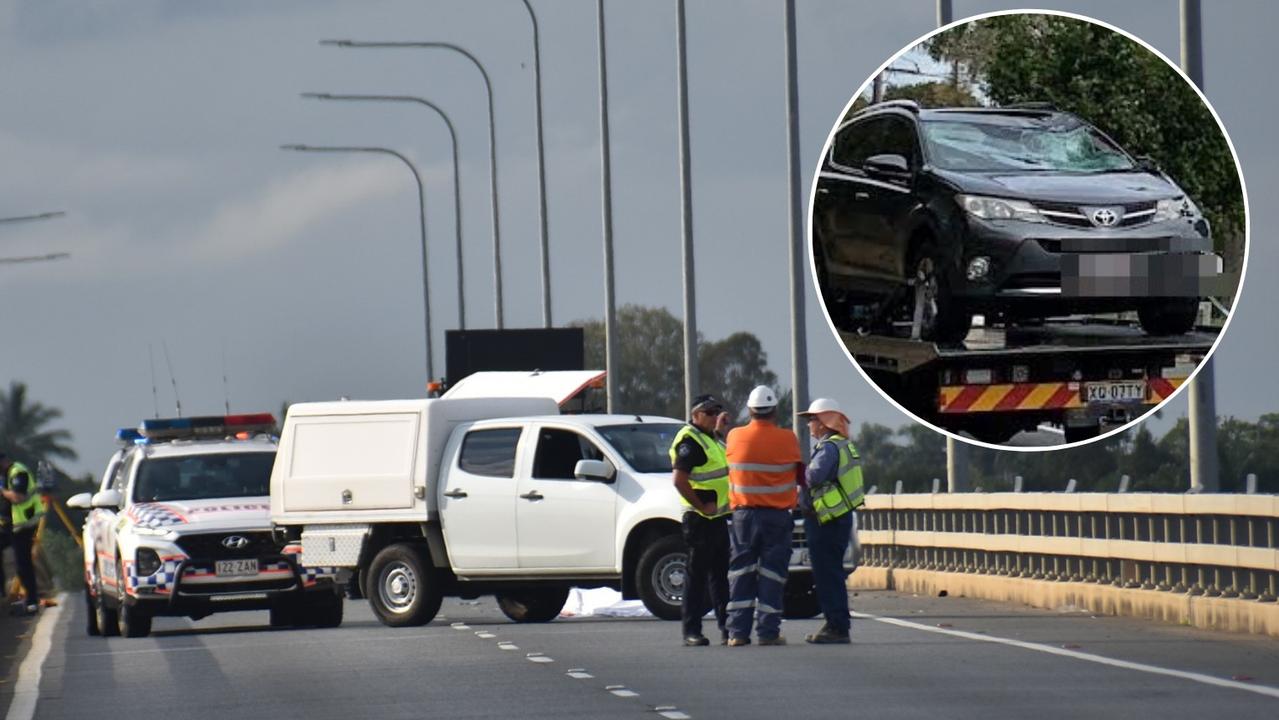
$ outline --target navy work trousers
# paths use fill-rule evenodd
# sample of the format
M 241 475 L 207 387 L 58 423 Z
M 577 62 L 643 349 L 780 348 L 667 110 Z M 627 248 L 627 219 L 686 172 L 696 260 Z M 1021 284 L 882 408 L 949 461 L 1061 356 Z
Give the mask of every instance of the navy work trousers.
M 729 593 L 727 576 L 729 559 L 728 517 L 706 518 L 694 512 L 685 512 L 682 521 L 682 534 L 688 549 L 688 561 L 682 608 L 682 620 L 683 632 L 686 637 L 702 635 L 702 617 L 710 610 L 714 610 L 720 632 L 726 632 L 726 609 Z
M 847 633 L 850 628 L 849 605 L 846 584 L 847 573 L 844 569 L 843 557 L 850 542 L 854 513 L 849 512 L 823 525 L 814 518 L 805 518 L 805 530 L 817 597 L 828 627 L 833 631 Z
M 728 606 L 728 624 L 731 637 L 748 639 L 758 611 L 758 637 L 773 638 L 779 635 L 785 585 L 791 553 L 793 522 L 791 511 L 771 508 L 740 508 L 733 511 L 731 528 L 732 552 L 729 567 L 730 599 Z

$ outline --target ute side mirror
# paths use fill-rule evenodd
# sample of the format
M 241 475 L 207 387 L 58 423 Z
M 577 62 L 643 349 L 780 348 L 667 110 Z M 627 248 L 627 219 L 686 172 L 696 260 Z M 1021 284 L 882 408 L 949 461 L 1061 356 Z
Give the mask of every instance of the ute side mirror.
M 1141 171 L 1152 174 L 1163 174 L 1159 165 L 1152 157 L 1143 155 L 1135 158 L 1137 167 Z
M 896 154 L 880 154 L 868 157 L 863 163 L 863 170 L 869 174 L 892 177 L 900 177 L 909 175 L 910 171 L 909 162 L 904 156 Z
M 79 509 L 90 509 L 92 506 L 91 502 L 93 494 L 85 492 L 71 496 L 65 503 L 67 507 Z
M 117 509 L 122 505 L 122 494 L 117 490 L 111 489 L 99 492 L 93 495 L 91 499 L 91 506 L 94 508 Z
M 574 466 L 574 477 L 583 480 L 591 480 L 612 483 L 615 476 L 615 470 L 609 462 L 602 460 L 579 460 Z

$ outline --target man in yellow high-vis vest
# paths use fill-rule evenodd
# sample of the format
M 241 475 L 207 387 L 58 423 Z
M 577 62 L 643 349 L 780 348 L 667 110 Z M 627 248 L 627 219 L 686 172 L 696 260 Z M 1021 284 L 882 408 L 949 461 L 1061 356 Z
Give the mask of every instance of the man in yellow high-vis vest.
M 728 465 L 720 435 L 729 420 L 721 402 L 712 395 L 701 395 L 694 398 L 690 411 L 690 422 L 676 434 L 669 451 L 672 464 L 673 481 L 683 506 L 682 535 L 688 548 L 688 555 L 681 611 L 683 637 L 685 646 L 707 646 L 710 642 L 702 633 L 702 619 L 708 610 L 714 610 L 723 643 L 727 638 L 725 627 L 728 597 L 729 536 L 728 531 Z
M 32 555 L 36 526 L 44 509 L 43 499 L 39 493 L 34 474 L 24 465 L 11 459 L 4 452 L 0 452 L 0 497 L 4 498 L 0 505 L 6 524 L 5 531 L 12 534 L 9 539 L 14 551 L 15 565 L 20 579 L 26 592 L 25 608 L 29 614 L 39 610 L 39 598 L 36 582 L 36 575 Z M 4 585 L 3 571 L 0 569 L 0 588 Z
M 800 503 L 805 515 L 805 528 L 817 598 L 826 619 L 819 632 L 805 636 L 806 642 L 818 644 L 846 644 L 850 642 L 849 606 L 843 558 L 851 539 L 854 510 L 864 502 L 863 481 L 859 455 L 849 439 L 848 419 L 835 400 L 820 398 L 813 401 L 808 410 L 798 415 L 808 417 L 810 434 L 818 440 L 805 477 L 807 487 L 801 495 Z

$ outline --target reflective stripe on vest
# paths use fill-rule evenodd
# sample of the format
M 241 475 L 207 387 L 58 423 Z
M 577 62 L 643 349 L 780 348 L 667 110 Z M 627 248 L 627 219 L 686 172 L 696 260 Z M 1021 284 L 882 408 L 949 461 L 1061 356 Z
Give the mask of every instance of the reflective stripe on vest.
M 676 435 L 669 450 L 671 461 L 675 462 L 677 447 L 686 437 L 690 437 L 701 446 L 707 458 L 706 462 L 693 468 L 689 475 L 690 486 L 695 490 L 714 491 L 716 498 L 716 513 L 708 516 L 695 508 L 680 494 L 681 505 L 696 512 L 704 517 L 714 518 L 723 516 L 731 512 L 728 500 L 729 487 L 728 482 L 729 469 L 723 445 L 691 425 L 685 425 Z
M 729 498 L 733 508 L 768 508 L 788 510 L 794 508 L 797 494 L 796 471 L 800 461 L 798 441 L 794 434 L 769 422 L 756 419 L 745 427 L 737 428 L 730 433 L 727 454 L 729 461 Z
M 28 479 L 26 488 L 20 491 L 28 496 L 24 501 L 12 504 L 11 513 L 12 521 L 15 526 L 25 522 L 43 513 L 45 509 L 42 497 L 36 491 L 34 475 L 21 463 L 13 462 L 8 472 L 8 487 L 12 490 L 17 490 L 13 485 L 16 476 L 25 473 Z
M 835 480 L 821 483 L 810 489 L 813 509 L 820 523 L 826 523 L 844 515 L 862 505 L 864 501 L 863 481 L 860 460 L 855 449 L 849 440 L 837 434 L 832 434 L 818 442 L 818 450 L 826 443 L 834 444 L 838 452 L 839 463 Z

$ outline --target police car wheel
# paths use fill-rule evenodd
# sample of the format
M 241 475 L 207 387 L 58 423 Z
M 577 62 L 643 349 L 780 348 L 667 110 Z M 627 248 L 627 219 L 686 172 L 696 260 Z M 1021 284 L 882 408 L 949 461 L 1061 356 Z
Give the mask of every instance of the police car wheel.
M 96 616 L 96 623 L 102 636 L 110 637 L 118 635 L 118 628 L 117 611 L 107 606 L 107 601 L 100 582 L 97 586 L 96 598 L 91 606 L 91 612 Z M 99 576 L 101 578 L 101 565 L 98 566 Z
M 497 594 L 497 603 L 502 612 L 511 620 L 523 623 L 548 622 L 558 617 L 568 597 L 569 587 L 548 589 L 528 590 L 511 593 Z
M 442 595 L 434 568 L 424 546 L 406 543 L 398 543 L 385 547 L 376 555 L 370 568 L 366 591 L 371 607 L 383 624 L 395 627 L 424 625 L 437 614 L 442 601 Z
M 307 603 L 303 606 L 301 616 L 305 624 L 320 628 L 329 628 L 341 626 L 343 618 L 343 597 L 333 592 L 318 591 L 310 593 L 307 599 Z
M 812 618 L 822 613 L 812 578 L 793 575 L 788 578 L 784 592 L 783 617 L 789 619 L 805 619 Z
M 292 604 L 272 606 L 269 610 L 269 627 L 278 628 L 290 627 L 296 624 L 298 615 L 296 606 Z
M 97 615 L 95 602 L 89 587 L 86 585 L 85 589 L 86 611 L 86 628 L 88 636 L 99 636 L 101 634 L 97 620 Z
M 135 605 L 122 604 L 118 611 L 118 622 L 119 634 L 127 638 L 140 638 L 148 636 L 151 632 L 152 624 L 152 617 L 146 611 Z
M 675 533 L 660 537 L 642 552 L 636 570 L 636 585 L 638 593 L 646 608 L 655 616 L 664 620 L 680 620 L 683 591 L 686 584 L 687 564 L 687 549 L 681 537 Z

